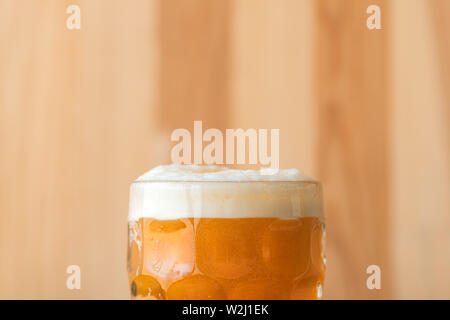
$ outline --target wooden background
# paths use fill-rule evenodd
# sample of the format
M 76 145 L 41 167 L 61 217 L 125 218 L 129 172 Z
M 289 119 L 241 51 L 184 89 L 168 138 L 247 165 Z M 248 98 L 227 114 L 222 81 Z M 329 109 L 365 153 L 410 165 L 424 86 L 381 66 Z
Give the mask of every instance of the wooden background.
M 52 298 L 71 299 L 128 298 L 125 263 L 128 190 L 130 182 L 154 165 L 170 161 L 170 132 L 179 127 L 191 129 L 194 120 L 203 120 L 204 127 L 227 128 L 280 128 L 280 166 L 296 167 L 324 182 L 327 223 L 327 275 L 324 298 L 450 298 L 450 45 L 450 9 L 449 0 L 220 0 L 130 0 L 0 0 L 0 298 Z M 366 288 L 366 268 L 373 263 L 382 267 L 382 291 L 371 291 Z M 382 30 L 369 31 L 365 26 L 366 9 L 372 3 L 382 8 Z M 81 6 L 82 30 L 71 31 L 66 28 L 66 7 L 72 3 Z M 82 289 L 70 291 L 65 287 L 67 265 L 81 266 Z

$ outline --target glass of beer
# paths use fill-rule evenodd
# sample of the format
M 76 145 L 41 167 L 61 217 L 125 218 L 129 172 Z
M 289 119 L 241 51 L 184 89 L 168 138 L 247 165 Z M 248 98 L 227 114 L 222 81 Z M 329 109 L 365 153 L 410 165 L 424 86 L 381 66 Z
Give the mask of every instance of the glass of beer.
M 200 299 L 223 300 L 242 300 L 321 299 L 325 272 L 324 243 L 325 233 L 321 184 L 293 170 L 279 170 L 276 174 L 266 175 L 254 170 L 232 170 L 221 167 L 186 165 L 170 165 L 157 167 L 135 180 L 130 189 L 128 261 L 128 274 L 132 299 L 169 300 L 196 300 Z

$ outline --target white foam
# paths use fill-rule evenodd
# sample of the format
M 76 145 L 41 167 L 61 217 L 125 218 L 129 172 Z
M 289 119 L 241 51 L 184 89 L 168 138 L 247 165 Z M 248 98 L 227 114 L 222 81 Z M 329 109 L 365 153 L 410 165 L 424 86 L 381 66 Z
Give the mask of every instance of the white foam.
M 320 184 L 295 169 L 281 170 L 274 174 L 268 175 L 256 170 L 234 170 L 223 167 L 213 166 L 181 165 L 167 165 L 154 168 L 140 177 L 131 185 L 130 194 L 129 221 L 135 221 L 142 217 L 148 217 L 167 220 L 192 217 L 197 218 L 241 218 L 272 217 L 291 218 L 315 216 L 323 219 L 322 206 L 322 196 Z
M 139 177 L 136 181 L 193 181 L 225 181 L 232 182 L 255 181 L 312 181 L 311 178 L 301 173 L 297 169 L 279 170 L 273 174 L 265 174 L 264 170 L 237 170 L 216 166 L 184 165 L 172 164 L 170 165 L 166 165 L 158 166 Z

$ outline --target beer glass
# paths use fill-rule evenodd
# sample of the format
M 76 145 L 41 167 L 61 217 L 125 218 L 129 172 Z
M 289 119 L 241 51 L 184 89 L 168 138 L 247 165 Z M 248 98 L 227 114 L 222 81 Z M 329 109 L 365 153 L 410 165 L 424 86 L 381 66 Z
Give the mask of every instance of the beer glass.
M 281 170 L 272 175 L 263 175 L 258 171 L 244 171 L 213 167 L 171 165 L 157 167 L 135 181 L 130 189 L 128 261 L 128 274 L 132 299 L 179 300 L 211 299 L 216 300 L 229 299 L 233 300 L 321 299 L 325 272 L 324 243 L 324 219 L 322 207 L 322 193 L 320 183 L 300 174 L 297 170 Z

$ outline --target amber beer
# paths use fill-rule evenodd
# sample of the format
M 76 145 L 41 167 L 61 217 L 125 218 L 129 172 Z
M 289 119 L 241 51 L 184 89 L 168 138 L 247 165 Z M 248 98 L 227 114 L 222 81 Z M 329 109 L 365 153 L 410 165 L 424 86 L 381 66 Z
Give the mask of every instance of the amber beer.
M 138 179 L 132 184 L 130 194 L 128 264 L 128 273 L 132 299 L 165 299 L 172 300 L 195 299 L 251 299 L 255 300 L 276 299 L 321 299 L 325 270 L 325 261 L 323 253 L 324 231 L 321 187 L 319 183 L 293 170 L 280 170 L 276 175 L 263 175 L 258 171 L 243 171 L 214 167 L 169 165 L 157 167 Z

